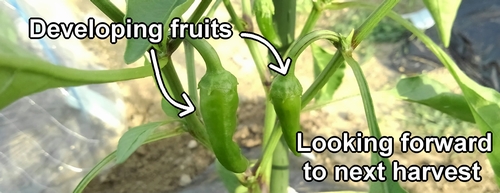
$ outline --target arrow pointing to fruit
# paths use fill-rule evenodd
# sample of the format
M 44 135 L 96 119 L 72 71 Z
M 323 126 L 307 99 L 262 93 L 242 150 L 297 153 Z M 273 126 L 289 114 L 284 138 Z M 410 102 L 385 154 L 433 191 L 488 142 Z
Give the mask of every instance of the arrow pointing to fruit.
M 277 50 L 268 40 L 261 36 L 257 34 L 249 32 L 242 32 L 239 34 L 241 38 L 248 38 L 257 41 L 262 44 L 266 46 L 271 52 L 278 64 L 277 65 L 272 63 L 270 63 L 267 67 L 274 71 L 284 76 L 286 76 L 290 68 L 290 65 L 292 61 L 290 57 L 288 57 L 283 61 L 281 57 L 281 56 Z
M 158 88 L 159 88 L 162 95 L 170 104 L 178 109 L 183 110 L 177 115 L 181 118 L 182 118 L 194 112 L 196 109 L 193 103 L 189 97 L 185 92 L 182 92 L 181 95 L 184 100 L 186 104 L 183 104 L 178 102 L 171 98 L 165 86 L 160 69 L 160 68 L 156 54 L 156 52 L 153 48 L 149 50 L 150 59 L 153 67 L 154 75 Z

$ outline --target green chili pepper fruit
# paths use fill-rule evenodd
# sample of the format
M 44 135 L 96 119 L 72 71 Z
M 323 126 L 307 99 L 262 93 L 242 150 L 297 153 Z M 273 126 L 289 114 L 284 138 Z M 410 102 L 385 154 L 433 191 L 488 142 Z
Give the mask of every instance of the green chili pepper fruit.
M 270 96 L 278 119 L 281 125 L 283 133 L 283 136 L 289 148 L 296 156 L 300 156 L 300 153 L 297 152 L 296 133 L 301 130 L 300 127 L 301 99 L 303 89 L 298 79 L 292 74 L 288 74 L 287 76 L 279 76 L 274 79 L 271 85 L 270 90 Z
M 236 142 L 234 142 L 232 138 L 236 130 L 237 122 L 237 111 L 239 100 L 237 89 L 238 82 L 235 76 L 228 71 L 222 69 L 214 71 L 208 71 L 201 79 L 198 85 L 200 92 L 200 104 L 201 114 L 206 127 L 209 139 L 214 153 L 221 164 L 227 169 L 233 172 L 238 173 L 245 172 L 248 167 L 249 162 L 241 152 L 240 148 Z
M 277 47 L 281 47 L 282 43 L 274 27 L 273 21 L 274 9 L 274 5 L 272 0 L 255 0 L 254 4 L 254 8 L 256 17 L 256 21 L 259 28 L 263 36 L 267 39 L 273 44 Z

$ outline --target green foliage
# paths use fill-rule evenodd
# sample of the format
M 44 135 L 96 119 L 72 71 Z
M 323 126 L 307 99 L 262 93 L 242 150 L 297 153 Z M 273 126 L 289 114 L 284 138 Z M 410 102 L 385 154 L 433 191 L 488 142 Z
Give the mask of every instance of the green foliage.
M 417 103 L 431 107 L 451 116 L 465 121 L 474 123 L 474 119 L 465 98 L 461 95 L 453 93 L 444 85 L 424 75 L 418 76 L 401 79 L 393 90 L 390 93 L 404 100 Z
M 341 84 L 344 76 L 345 64 L 342 64 L 335 72 L 326 84 L 321 90 L 315 97 L 316 103 L 319 103 L 329 101 L 332 99 L 335 92 Z M 314 77 L 318 77 L 319 75 L 324 69 L 329 60 L 333 57 L 333 53 L 321 47 L 311 43 L 311 48 L 313 55 L 313 65 Z
M 224 69 L 225 77 L 215 71 L 223 69 L 218 54 L 206 41 L 186 39 L 202 56 L 207 67 L 207 72 L 200 82 L 200 111 L 184 118 L 182 128 L 155 133 L 160 126 L 175 121 L 180 121 L 177 117 L 178 110 L 164 99 L 161 100 L 161 107 L 165 114 L 174 120 L 148 123 L 128 130 L 120 139 L 116 150 L 96 165 L 78 185 L 74 192 L 81 192 L 91 179 L 95 177 L 102 168 L 116 158 L 116 163 L 122 163 L 142 144 L 178 135 L 186 131 L 207 148 L 215 152 L 224 165 L 216 161 L 216 169 L 229 192 L 246 192 L 253 189 L 268 189 L 271 183 L 271 190 L 285 190 L 288 185 L 288 176 L 271 175 L 276 174 L 289 174 L 287 169 L 273 170 L 272 164 L 287 166 L 287 148 L 278 147 L 282 135 L 289 139 L 291 135 L 286 128 L 300 128 L 300 112 L 314 97 L 319 104 L 330 100 L 342 82 L 347 63 L 353 71 L 362 97 L 370 134 L 380 139 L 381 135 L 367 82 L 358 62 L 352 58 L 352 53 L 362 41 L 370 43 L 397 41 L 407 29 L 419 38 L 440 60 L 453 76 L 461 88 L 463 95 L 453 93 L 444 85 L 423 75 L 401 79 L 389 93 L 402 100 L 426 106 L 461 120 L 476 124 L 482 133 L 500 131 L 500 94 L 494 90 L 479 85 L 465 75 L 448 55 L 428 37 L 408 22 L 392 11 L 398 0 L 385 0 L 378 6 L 359 1 L 340 2 L 334 1 L 324 1 L 314 2 L 308 1 L 284 2 L 288 5 L 298 5 L 297 10 L 313 10 L 298 39 L 293 38 L 292 32 L 281 30 L 279 35 L 281 40 L 294 39 L 293 43 L 279 48 L 281 55 L 289 55 L 294 63 L 306 47 L 311 46 L 313 55 L 314 81 L 306 91 L 295 92 L 293 100 L 289 100 L 290 104 L 281 103 L 277 99 L 290 97 L 291 86 L 283 86 L 278 94 L 269 89 L 266 67 L 255 43 L 249 40 L 245 40 L 254 60 L 265 90 L 274 100 L 270 107 L 280 110 L 277 114 L 282 115 L 294 111 L 293 122 L 279 116 L 280 121 L 276 122 L 276 114 L 266 114 L 266 133 L 263 152 L 258 164 L 248 167 L 247 161 L 232 138 L 236 126 L 237 90 L 237 78 Z M 0 29 L 0 77 L 0 110 L 21 97 L 52 88 L 121 81 L 152 76 L 150 64 L 146 59 L 143 66 L 129 69 L 94 71 L 73 69 L 54 65 L 32 56 L 16 46 L 17 42 L 13 35 L 12 23 Z M 128 0 L 126 17 L 143 23 L 162 22 L 168 29 L 167 23 L 174 17 L 179 17 L 190 7 L 194 0 L 154 0 L 150 1 Z M 438 0 L 424 0 L 425 4 L 430 10 L 437 23 L 440 36 L 444 44 L 448 45 L 451 29 L 460 1 Z M 355 6 L 372 9 L 373 13 L 360 10 L 347 12 L 331 27 L 341 34 L 349 34 L 346 38 L 334 32 L 327 30 L 312 31 L 315 23 L 324 9 L 340 9 Z M 167 90 L 174 98 L 178 98 L 183 89 L 169 56 L 160 56 L 162 71 L 165 75 Z M 133 63 L 140 58 L 151 45 L 146 39 L 128 39 L 124 57 L 127 64 Z M 405 192 L 398 182 L 389 179 L 384 182 L 370 182 L 370 193 L 396 193 Z M 195 95 L 195 104 L 198 97 L 193 55 L 194 51 L 187 51 L 191 67 L 187 68 L 190 95 Z M 295 23 L 295 11 L 277 11 L 273 22 L 286 29 Z M 122 18 L 121 13 L 108 1 L 93 1 L 103 11 L 114 20 Z M 487 154 L 499 184 L 500 180 L 500 151 Z M 381 157 L 376 153 L 372 153 L 371 160 L 372 166 L 382 162 L 386 165 L 385 176 L 390 178 L 392 171 L 390 159 Z M 224 4 L 238 30 L 243 31 L 243 23 L 236 13 L 229 0 L 223 0 Z M 198 22 L 211 1 L 202 0 L 200 6 L 190 18 L 190 22 Z M 312 42 L 321 39 L 329 40 L 338 50 L 334 54 Z M 283 81 L 283 85 L 299 82 L 298 79 L 292 79 L 295 69 L 293 64 L 290 74 L 276 78 L 274 82 Z M 177 47 L 175 41 L 167 42 L 165 34 L 163 43 L 152 47 L 164 52 L 167 47 L 173 45 L 169 51 L 174 52 Z M 497 151 L 500 147 L 500 137 L 494 135 L 493 149 Z M 273 34 L 269 24 L 262 28 L 264 34 Z M 396 21 L 396 23 L 383 18 L 387 15 Z M 7 23 L 4 18 L 0 12 L 0 22 Z M 228 170 L 233 165 L 232 171 L 245 172 L 236 174 Z M 284 3 L 279 0 L 274 0 L 273 4 Z M 238 164 L 239 160 L 245 160 L 244 165 Z M 213 84 L 215 78 L 219 84 Z
M 132 18 L 133 22 L 143 22 L 148 25 L 154 22 L 160 22 L 164 24 L 167 28 L 169 21 L 167 21 L 172 13 L 174 12 L 175 8 L 187 2 L 190 3 L 186 0 L 151 0 L 147 1 L 137 0 L 127 0 L 127 9 L 125 17 L 128 18 Z M 146 51 L 150 46 L 150 44 L 147 39 L 138 38 L 138 39 L 133 38 L 131 39 L 127 39 L 127 43 L 124 58 L 126 63 L 130 64 L 138 60 Z M 184 10 L 182 13 L 186 11 Z
M 85 85 L 90 84 L 106 83 L 134 79 L 145 77 L 150 75 L 149 67 L 143 67 L 115 70 L 82 70 L 55 65 L 33 56 L 18 56 L 7 54 L 0 54 L 0 110 L 16 100 L 22 97 L 53 88 Z
M 387 16 L 389 16 L 398 22 L 402 24 L 421 40 L 439 59 L 453 76 L 455 80 L 459 85 L 469 106 L 475 121 L 475 122 L 482 134 L 484 134 L 489 131 L 494 132 L 500 130 L 500 115 L 497 113 L 500 112 L 500 94 L 493 89 L 484 87 L 476 83 L 461 71 L 450 56 L 421 31 L 415 28 L 412 24 L 405 20 L 395 13 L 392 13 Z M 494 151 L 491 153 L 487 154 L 489 160 L 495 173 L 495 177 L 497 181 L 497 184 L 500 184 L 500 151 Z M 500 138 L 494 135 L 492 150 L 500 148 Z

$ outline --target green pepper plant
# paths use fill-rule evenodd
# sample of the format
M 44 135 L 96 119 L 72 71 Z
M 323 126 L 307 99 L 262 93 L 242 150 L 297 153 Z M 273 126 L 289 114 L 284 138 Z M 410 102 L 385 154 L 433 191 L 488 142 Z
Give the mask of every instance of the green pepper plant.
M 500 94 L 492 89 L 481 86 L 465 75 L 446 52 L 421 31 L 392 10 L 399 0 L 384 0 L 380 5 L 359 1 L 314 0 L 310 13 L 300 33 L 295 35 L 297 0 L 241 0 L 243 9 L 238 14 L 230 0 L 201 0 L 194 11 L 186 21 L 192 23 L 202 22 L 206 18 L 210 18 L 221 3 L 230 15 L 234 33 L 243 38 L 258 71 L 264 93 L 267 99 L 263 132 L 262 154 L 258 160 L 248 160 L 232 138 L 237 126 L 237 108 L 239 100 L 237 91 L 238 79 L 226 70 L 214 48 L 205 39 L 185 38 L 170 38 L 169 23 L 175 18 L 181 18 L 193 4 L 195 0 L 160 0 L 150 1 L 128 0 L 125 14 L 108 0 L 90 0 L 95 5 L 114 22 L 123 23 L 127 17 L 144 23 L 161 22 L 165 26 L 163 42 L 152 44 L 142 39 L 128 39 L 124 58 L 129 65 L 149 53 L 152 62 L 140 67 L 112 70 L 82 70 L 53 65 L 37 58 L 4 54 L 0 54 L 0 109 L 5 107 L 19 98 L 51 88 L 116 82 L 153 76 L 165 98 L 161 103 L 164 113 L 173 119 L 149 123 L 130 129 L 121 137 L 117 149 L 102 160 L 79 183 L 73 192 L 82 192 L 88 183 L 110 162 L 123 163 L 140 145 L 172 137 L 186 132 L 215 154 L 221 177 L 229 192 L 264 192 L 279 193 L 288 192 L 288 151 L 299 157 L 295 136 L 300 132 L 300 115 L 305 109 L 325 105 L 314 100 L 324 91 L 325 85 L 342 84 L 331 80 L 342 79 L 344 66 L 349 65 L 353 71 L 360 90 L 371 137 L 381 138 L 369 88 L 363 72 L 352 54 L 358 46 L 384 17 L 388 17 L 403 26 L 421 40 L 441 61 L 461 88 L 463 94 L 455 94 L 442 89 L 432 89 L 439 84 L 425 76 L 418 76 L 401 79 L 395 89 L 396 96 L 400 99 L 428 106 L 459 119 L 475 123 L 482 133 L 491 132 L 495 135 L 500 128 L 498 113 L 500 109 Z M 295 74 L 296 61 L 303 51 L 317 40 L 327 40 L 338 49 L 314 78 L 314 82 L 307 88 L 303 88 Z M 367 9 L 373 11 L 362 24 L 348 34 L 341 34 L 328 30 L 315 30 L 316 23 L 325 10 L 339 10 L 344 8 Z M 448 47 L 452 26 L 460 1 L 450 0 L 423 0 L 435 20 L 443 44 Z M 188 79 L 188 93 L 184 89 L 170 56 L 184 43 Z M 396 180 L 370 182 L 369 193 L 393 193 L 406 192 Z M 500 140 L 493 140 L 493 151 L 487 155 L 499 184 L 500 182 Z M 197 83 L 194 64 L 194 50 L 200 53 L 206 66 L 206 72 Z M 392 168 L 388 158 L 381 157 L 376 153 L 372 153 L 371 164 L 384 163 L 387 168 L 384 176 L 391 176 Z M 180 123 L 178 128 L 155 133 L 155 128 L 175 122 Z M 262 56 L 257 46 L 261 43 L 269 48 L 269 56 Z M 420 93 L 409 93 L 399 89 L 422 89 Z M 238 184 L 231 184 L 231 179 L 236 179 Z M 184 101 L 185 105 L 178 102 L 174 105 L 172 101 Z M 326 94 L 332 96 L 334 89 Z M 253 25 L 253 17 L 258 25 Z M 259 34 L 254 26 L 259 27 Z

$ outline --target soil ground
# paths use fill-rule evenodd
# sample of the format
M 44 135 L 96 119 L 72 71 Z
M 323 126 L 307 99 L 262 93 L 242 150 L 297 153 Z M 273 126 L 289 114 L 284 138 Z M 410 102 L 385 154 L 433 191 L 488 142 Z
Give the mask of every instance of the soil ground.
M 437 182 L 430 180 L 426 182 L 405 182 L 401 184 L 410 192 L 498 192 L 490 166 L 485 155 L 480 153 L 462 154 L 450 153 L 446 154 L 434 153 L 402 153 L 398 151 L 399 145 L 398 138 L 403 131 L 411 131 L 413 135 L 427 136 L 432 135 L 479 135 L 474 125 L 461 122 L 428 108 L 390 98 L 381 91 L 391 88 L 402 74 L 390 68 L 391 61 L 390 54 L 401 47 L 400 43 L 375 44 L 377 52 L 368 60 L 362 66 L 371 90 L 382 135 L 394 136 L 396 149 L 390 160 L 396 160 L 405 165 L 469 165 L 478 160 L 482 168 L 480 174 L 483 178 L 481 182 L 448 182 L 444 180 Z M 190 188 L 201 186 L 208 187 L 216 177 L 215 173 L 200 176 L 214 161 L 214 156 L 202 146 L 196 143 L 192 137 L 186 134 L 142 146 L 124 163 L 108 170 L 90 183 L 85 192 L 100 193 L 119 192 L 181 192 Z M 224 66 L 238 77 L 240 98 L 238 131 L 235 137 L 239 144 L 247 149 L 254 150 L 260 148 L 262 128 L 264 117 L 264 94 L 260 84 L 256 81 L 258 77 L 249 53 L 242 39 L 235 36 L 228 40 L 209 40 L 219 53 Z M 344 130 L 353 133 L 360 130 L 367 136 L 368 128 L 360 96 L 348 97 L 358 94 L 357 84 L 351 70 L 347 67 L 344 82 L 334 96 L 338 101 L 320 109 L 304 112 L 301 118 L 301 123 L 307 142 L 316 136 L 339 136 Z M 161 97 L 152 78 L 144 78 L 119 83 L 127 108 L 126 113 L 127 127 L 134 127 L 148 122 L 161 120 L 165 118 L 160 105 Z M 110 69 L 116 69 L 126 67 L 122 58 L 126 41 L 120 41 L 115 45 L 111 45 L 108 40 L 84 40 L 84 44 Z M 314 165 L 322 164 L 331 171 L 334 165 L 369 165 L 370 158 L 368 153 L 326 153 L 315 154 Z M 313 82 L 311 50 L 307 49 L 301 56 L 297 64 L 297 75 L 305 89 Z M 325 182 L 322 186 L 332 190 L 367 190 L 367 182 Z M 181 80 L 186 80 L 183 52 L 183 46 L 174 54 L 174 63 Z M 82 14 L 102 17 L 89 1 L 75 0 L 76 6 Z M 450 75 L 443 69 L 437 69 L 428 73 L 458 91 L 457 87 Z M 330 25 L 330 19 L 343 11 L 331 12 L 320 20 L 320 27 Z M 228 16 L 222 4 L 214 17 L 227 21 Z M 204 72 L 203 60 L 197 55 L 198 80 Z M 291 184 L 296 190 L 313 185 L 308 183 Z M 300 171 L 303 161 L 291 166 L 291 171 Z M 298 21 L 299 28 L 306 19 L 303 15 Z M 302 174 L 290 172 L 297 178 Z M 142 60 L 131 65 L 142 65 Z M 235 2 L 238 11 L 239 3 Z

